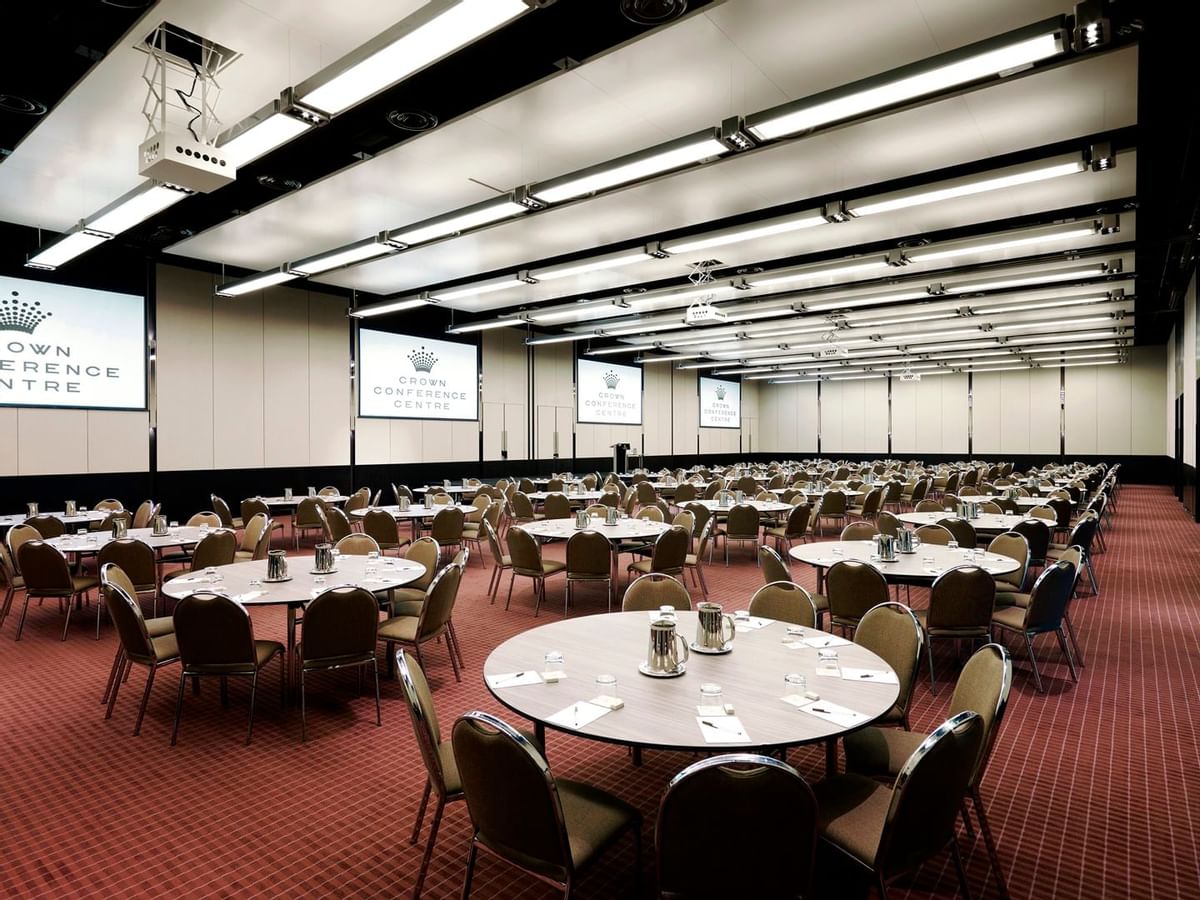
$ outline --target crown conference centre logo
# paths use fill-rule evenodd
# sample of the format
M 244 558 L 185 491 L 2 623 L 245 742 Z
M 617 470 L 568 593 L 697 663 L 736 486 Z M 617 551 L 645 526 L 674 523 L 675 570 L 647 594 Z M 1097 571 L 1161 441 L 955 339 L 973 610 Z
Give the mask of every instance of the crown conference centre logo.
M 620 381 L 620 377 L 613 371 L 609 370 L 603 376 L 603 380 L 607 387 L 611 390 L 615 389 Z
M 718 399 L 720 400 L 724 400 L 726 395 L 726 388 L 722 385 L 717 387 L 715 392 Z
M 410 352 L 408 357 L 413 366 L 414 371 L 420 372 L 431 373 L 438 360 L 434 354 L 428 351 L 422 346 L 417 350 Z
M 12 291 L 12 297 L 0 299 L 0 331 L 16 331 L 31 335 L 44 320 L 52 316 L 51 312 L 42 310 L 40 301 L 31 302 L 20 299 L 19 291 Z

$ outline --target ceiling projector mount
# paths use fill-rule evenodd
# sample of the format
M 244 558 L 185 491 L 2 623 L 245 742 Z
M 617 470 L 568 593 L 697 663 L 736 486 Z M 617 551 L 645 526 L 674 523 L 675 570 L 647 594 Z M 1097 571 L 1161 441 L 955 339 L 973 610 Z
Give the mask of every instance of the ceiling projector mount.
M 684 320 L 686 325 L 695 326 L 727 321 L 726 313 L 712 305 L 715 294 L 711 287 L 713 280 L 712 271 L 722 264 L 717 260 L 701 260 L 690 264 L 689 280 L 693 286 L 693 290 L 699 294 L 686 310 Z

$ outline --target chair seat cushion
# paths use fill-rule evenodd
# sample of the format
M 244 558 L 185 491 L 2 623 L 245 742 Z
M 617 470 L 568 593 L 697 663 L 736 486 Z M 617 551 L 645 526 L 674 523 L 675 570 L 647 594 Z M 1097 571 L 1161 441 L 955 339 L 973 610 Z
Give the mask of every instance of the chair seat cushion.
M 566 569 L 566 562 L 555 560 L 542 560 L 542 570 L 544 575 L 549 575 L 557 573 Z
M 812 785 L 818 804 L 821 833 L 824 838 L 847 852 L 868 867 L 873 866 L 892 797 L 891 789 L 870 778 L 855 774 L 846 774 L 823 779 Z
M 378 626 L 378 640 L 389 641 L 402 641 L 411 642 L 415 640 L 419 620 L 416 616 L 406 615 L 401 615 L 387 619 Z
M 151 638 L 155 638 L 174 633 L 174 624 L 172 616 L 162 616 L 160 617 L 145 619 L 145 623 L 148 633 Z
M 253 559 L 254 551 L 240 550 L 235 550 L 235 560 L 243 561 Z
M 938 627 L 930 630 L 928 624 L 928 609 L 923 608 L 911 610 L 926 633 L 941 637 L 964 637 L 987 636 L 988 632 L 988 625 L 984 624 L 956 627 Z
M 998 608 L 1013 607 L 1027 608 L 1030 601 L 1030 594 L 1011 590 L 1003 590 L 1003 585 L 997 585 L 997 589 L 995 597 L 995 603 Z
M 72 575 L 73 590 L 79 592 L 89 590 L 97 586 L 99 582 L 97 576 L 85 575 Z
M 829 601 L 826 595 L 816 593 L 810 593 L 815 607 L 818 612 L 829 610 Z
M 653 571 L 653 564 L 652 560 L 646 559 L 633 562 L 627 567 L 628 571 L 635 571 L 641 574 L 648 574 Z
M 155 655 L 156 661 L 162 663 L 179 658 L 179 650 L 175 634 L 173 632 L 152 638 L 152 644 Z
M 586 784 L 557 778 L 557 785 L 573 860 L 576 868 L 581 868 L 608 846 L 632 824 L 640 823 L 641 816 L 637 809 L 616 796 Z
M 895 777 L 911 755 L 928 736 L 919 732 L 911 732 L 893 728 L 869 727 L 846 735 L 843 740 L 848 771 L 859 775 Z
M 415 618 L 419 616 L 422 610 L 424 604 L 423 600 L 402 600 L 393 603 L 391 609 L 392 617 L 411 617 Z
M 1009 606 L 996 610 L 993 614 L 992 620 L 993 624 L 1017 631 L 1024 631 L 1025 608 L 1018 606 Z
M 285 649 L 283 644 L 277 641 L 269 640 L 255 640 L 256 665 L 260 668 L 270 661 L 275 654 L 283 654 Z

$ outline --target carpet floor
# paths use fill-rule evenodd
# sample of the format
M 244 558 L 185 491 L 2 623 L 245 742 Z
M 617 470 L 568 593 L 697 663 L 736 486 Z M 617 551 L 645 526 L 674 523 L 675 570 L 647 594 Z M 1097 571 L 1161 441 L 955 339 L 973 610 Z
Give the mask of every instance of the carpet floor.
M 424 846 L 407 843 L 425 776 L 398 683 L 384 681 L 383 727 L 375 727 L 373 699 L 358 695 L 353 674 L 335 673 L 310 681 L 309 742 L 301 743 L 298 709 L 280 707 L 277 664 L 270 666 L 259 694 L 253 745 L 243 747 L 248 688 L 233 682 L 229 708 L 222 708 L 214 684 L 186 698 L 179 745 L 169 747 L 177 674 L 170 668 L 160 673 L 140 738 L 130 736 L 145 676 L 138 668 L 120 695 L 113 719 L 105 722 L 100 700 L 117 640 L 110 623 L 94 641 L 94 607 L 76 618 L 64 643 L 57 605 L 32 606 L 22 642 L 14 642 L 15 614 L 0 633 L 0 892 L 23 897 L 172 896 L 176 897 L 393 896 L 410 893 Z M 1012 895 L 1019 898 L 1200 898 L 1200 780 L 1197 776 L 1200 650 L 1200 532 L 1165 488 L 1127 486 L 1105 552 L 1097 557 L 1101 595 L 1076 601 L 1073 614 L 1087 664 L 1075 685 L 1049 637 L 1037 643 L 1048 693 L 1037 695 L 1023 651 L 1016 646 L 1012 700 L 982 789 Z M 562 581 L 550 581 L 549 607 L 535 620 L 529 581 L 518 581 L 509 612 L 485 597 L 489 568 L 471 564 L 454 617 L 468 668 L 456 683 L 442 644 L 427 651 L 428 674 L 443 727 L 471 708 L 507 715 L 482 684 L 481 668 L 491 648 L 515 633 L 561 616 Z M 665 783 L 694 757 L 653 751 L 637 769 L 624 749 L 549 733 L 548 756 L 556 774 L 593 783 L 623 797 L 644 812 L 642 896 L 651 896 L 653 817 Z M 470 826 L 464 804 L 449 807 L 425 885 L 429 899 L 459 896 Z M 625 839 L 579 882 L 581 898 L 635 897 L 632 843 Z M 712 597 L 729 609 L 743 606 L 762 578 L 748 552 L 734 548 L 732 564 L 706 568 Z M 542 898 L 555 894 L 494 859 L 480 859 L 472 895 L 481 898 Z M 935 859 L 892 889 L 892 897 L 952 897 L 958 887 L 949 857 Z M 827 897 L 867 897 L 867 882 L 822 853 L 818 892 Z M 997 896 L 983 842 L 959 833 L 974 896 Z M 923 669 L 912 716 L 913 728 L 928 731 L 946 716 L 951 690 L 933 695 Z M 738 865 L 738 847 L 754 845 L 754 835 L 714 831 L 713 842 L 729 865 Z M 283 639 L 284 613 L 264 608 L 253 612 L 257 636 Z M 824 771 L 822 750 L 793 750 L 788 761 L 815 780 Z M 604 612 L 603 591 L 579 590 L 573 616 Z M 954 677 L 949 648 L 940 656 L 940 678 Z M 794 577 L 813 588 L 812 570 L 795 563 Z M 913 605 L 924 603 L 925 591 L 912 591 Z

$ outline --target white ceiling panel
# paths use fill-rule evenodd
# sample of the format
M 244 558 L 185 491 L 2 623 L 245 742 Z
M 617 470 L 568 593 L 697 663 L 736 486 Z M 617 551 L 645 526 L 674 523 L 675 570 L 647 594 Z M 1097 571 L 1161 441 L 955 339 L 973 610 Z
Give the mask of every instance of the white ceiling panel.
M 531 260 L 598 247 L 643 235 L 723 218 L 756 209 L 1064 139 L 1108 127 L 1134 123 L 1136 115 L 1136 48 L 985 89 L 965 98 L 954 98 L 674 175 L 423 248 L 416 248 L 372 264 L 322 275 L 321 281 L 378 293 L 393 293 L 505 267 L 516 269 Z M 1118 166 L 1113 179 L 1070 178 L 945 206 L 978 221 L 1090 201 L 1092 190 L 1112 197 L 1134 192 L 1132 165 Z M 570 286 L 577 290 L 596 290 L 627 282 L 614 271 L 582 276 Z M 952 226 L 956 218 L 939 210 L 898 214 L 929 229 Z M 915 231 L 901 219 L 884 224 L 852 223 L 864 233 L 885 229 L 878 237 Z M 829 242 L 828 229 L 816 228 L 792 236 L 795 242 Z M 765 258 L 756 246 L 749 257 L 735 245 L 719 252 L 721 260 Z M 454 303 L 462 308 L 494 308 L 507 293 L 486 297 L 482 307 L 467 299 Z M 1061 115 L 1063 105 L 1092 111 L 1089 117 Z M 1055 97 L 1040 110 L 1030 111 L 1032 97 Z M 782 256 L 785 242 L 777 238 L 768 256 Z M 1005 128 L 994 127 L 991 116 L 1004 119 Z M 840 237 L 829 247 L 854 243 Z M 989 112 L 977 115 L 969 100 Z
M 382 4 L 366 0 L 339 0 L 335 5 L 318 0 L 266 0 L 214 2 L 164 0 L 153 7 L 123 41 L 78 84 L 0 167 L 0 219 L 60 231 L 102 207 L 143 181 L 137 171 L 137 148 L 146 136 L 146 122 L 141 112 L 147 89 L 141 77 L 147 55 L 132 47 L 164 19 L 240 52 L 244 55 L 218 77 L 222 91 L 215 113 L 229 126 L 276 98 L 284 87 L 299 82 L 421 6 L 425 0 L 403 0 Z

